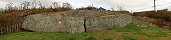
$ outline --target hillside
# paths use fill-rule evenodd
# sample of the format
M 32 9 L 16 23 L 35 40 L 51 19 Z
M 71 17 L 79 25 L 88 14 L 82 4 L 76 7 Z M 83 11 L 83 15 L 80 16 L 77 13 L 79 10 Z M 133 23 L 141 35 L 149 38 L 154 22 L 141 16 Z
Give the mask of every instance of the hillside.
M 166 25 L 167 22 L 170 22 L 170 19 L 169 21 L 170 16 L 164 16 L 168 13 L 163 13 L 164 15 L 160 16 L 161 11 L 153 12 L 149 12 L 152 14 L 149 14 L 151 16 L 147 16 L 148 14 L 147 14 L 148 12 L 139 13 L 135 14 L 135 12 L 133 15 L 130 13 L 126 11 L 99 11 L 101 12 L 94 10 L 72 10 L 56 11 L 51 11 L 36 9 L 40 11 L 36 11 L 28 10 L 25 12 L 19 11 L 15 12 L 15 11 L 7 13 L 4 13 L 0 15 L 1 20 L 0 23 L 1 33 L 0 40 L 27 40 L 25 39 L 32 40 L 169 40 L 171 36 L 171 30 L 169 30 L 169 28 L 171 26 Z M 152 15 L 156 13 L 158 13 L 158 15 Z M 19 25 L 15 25 L 13 24 L 18 24 L 16 23 L 20 23 Z M 168 12 L 169 14 L 169 11 L 165 11 Z M 144 14 L 144 15 L 141 14 L 145 13 Z M 169 18 L 167 18 L 164 17 L 168 17 Z M 14 28 L 17 27 L 17 29 Z M 168 29 L 166 29 L 167 27 Z M 169 20 L 166 20 L 167 19 Z
M 0 36 L 0 40 L 170 40 L 171 34 L 171 30 L 169 30 L 161 28 L 155 26 L 141 27 L 137 25 L 142 25 L 140 24 L 135 24 L 131 23 L 126 26 L 122 28 L 119 28 L 110 30 L 95 32 L 86 33 L 72 34 L 65 33 L 55 32 L 21 32 L 13 33 L 2 36 Z
M 171 29 L 171 11 L 166 10 L 168 9 L 164 9 L 162 10 L 154 11 L 150 11 L 140 12 L 136 12 L 132 15 L 137 16 L 144 17 L 153 18 L 152 24 L 153 23 L 163 28 L 170 29 Z
M 143 7 L 142 3 L 147 3 L 148 2 L 139 1 L 139 3 L 136 3 L 138 2 L 132 0 L 124 1 L 120 0 L 120 2 L 117 0 L 116 0 L 116 4 L 113 4 L 114 1 L 109 1 L 99 0 L 101 1 L 93 0 L 84 0 L 70 1 L 71 3 L 71 4 L 68 2 L 59 2 L 63 0 L 18 0 L 20 1 L 14 0 L 15 1 L 13 4 L 12 0 L 9 1 L 1 1 L 3 2 L 7 2 L 5 6 L 3 6 L 5 7 L 0 9 L 0 40 L 170 40 L 171 38 L 171 11 L 168 11 L 168 9 L 158 10 L 156 10 L 161 8 L 157 6 L 157 9 L 156 6 L 156 2 L 160 4 L 161 3 L 160 0 L 148 1 L 150 4 L 150 2 L 154 2 L 154 6 L 153 7 L 155 11 L 144 11 L 149 8 L 146 6 L 151 6 L 147 4 L 145 4 Z M 141 10 L 145 10 L 141 12 L 132 12 L 135 11 L 139 11 Z M 133 7 L 132 3 L 137 5 L 135 5 Z M 84 1 L 82 2 L 77 2 L 78 1 Z M 101 4 L 102 5 L 97 5 L 97 4 Z M 76 8 L 76 7 L 80 7 L 81 8 Z M 70 0 L 67 0 L 64 1 L 68 1 Z M 76 3 L 76 5 L 72 5 L 75 4 Z M 112 7 L 111 8 L 111 9 L 108 8 Z M 120 3 L 122 4 L 117 4 Z M 142 4 L 140 5 L 137 4 Z M 147 9 L 145 8 L 146 7 L 147 7 Z

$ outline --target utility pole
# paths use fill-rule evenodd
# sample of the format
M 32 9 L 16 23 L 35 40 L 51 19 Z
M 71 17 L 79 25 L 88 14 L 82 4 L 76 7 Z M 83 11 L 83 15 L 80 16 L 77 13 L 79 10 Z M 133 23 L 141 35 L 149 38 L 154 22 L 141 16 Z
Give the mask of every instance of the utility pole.
M 154 11 L 158 11 L 156 9 L 156 0 L 154 0 Z

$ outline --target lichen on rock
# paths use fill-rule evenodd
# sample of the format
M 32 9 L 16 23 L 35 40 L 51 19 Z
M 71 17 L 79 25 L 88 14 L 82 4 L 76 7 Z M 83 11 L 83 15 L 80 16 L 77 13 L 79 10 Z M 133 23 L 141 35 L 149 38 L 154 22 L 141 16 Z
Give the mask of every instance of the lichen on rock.
M 67 11 L 60 13 L 62 14 L 55 13 L 57 14 L 53 13 L 42 13 L 38 14 L 30 15 L 26 17 L 25 16 L 25 21 L 23 23 L 22 28 L 24 29 L 33 31 L 38 32 L 63 32 L 74 33 L 89 32 L 101 31 L 115 28 L 119 27 L 123 27 L 132 22 L 132 16 L 127 14 L 120 14 L 110 15 L 106 13 L 103 13 L 105 14 L 99 12 L 87 10 L 73 10 L 75 11 L 70 10 L 72 11 Z

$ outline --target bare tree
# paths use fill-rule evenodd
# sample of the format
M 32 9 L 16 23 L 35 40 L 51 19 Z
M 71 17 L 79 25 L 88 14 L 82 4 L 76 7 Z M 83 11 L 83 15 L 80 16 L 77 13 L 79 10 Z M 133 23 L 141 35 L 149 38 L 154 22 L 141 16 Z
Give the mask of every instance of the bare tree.
M 52 5 L 51 4 L 50 8 L 53 9 Z
M 54 2 L 52 3 L 54 7 L 55 8 L 61 7 L 60 6 L 58 2 Z
M 21 3 L 19 7 L 19 10 L 23 10 L 23 3 Z
M 44 7 L 43 6 L 41 2 L 39 0 L 39 7 L 40 9 Z
M 37 3 L 36 0 L 32 0 L 35 2 L 33 2 L 34 6 L 35 9 L 37 7 Z
M 6 9 L 8 10 L 12 10 L 13 9 L 12 5 L 13 7 L 13 3 L 8 3 L 10 4 L 6 4 Z
M 0 12 L 0 13 L 4 11 L 3 10 L 1 7 Z
M 31 9 L 35 8 L 34 7 L 34 2 L 31 2 Z
M 126 11 L 124 7 L 117 6 L 118 8 L 117 12 L 118 11 Z
M 30 2 L 25 1 L 21 4 L 23 4 L 23 9 L 29 9 L 30 3 Z
M 68 3 L 63 3 L 63 6 L 61 7 L 68 8 L 72 8 L 70 3 L 66 2 Z
M 14 10 L 18 10 L 17 6 L 14 6 Z
M 31 2 L 26 2 L 27 8 L 28 10 Z
M 27 3 L 25 0 L 23 3 L 23 9 L 25 10 L 27 6 L 26 2 Z
M 111 11 L 115 11 L 115 9 L 113 8 L 111 8 Z
M 32 9 L 37 7 L 36 0 L 33 0 L 33 2 L 30 2 L 31 8 Z
M 6 4 L 5 8 L 6 10 L 10 10 L 10 6 L 9 8 L 10 4 Z

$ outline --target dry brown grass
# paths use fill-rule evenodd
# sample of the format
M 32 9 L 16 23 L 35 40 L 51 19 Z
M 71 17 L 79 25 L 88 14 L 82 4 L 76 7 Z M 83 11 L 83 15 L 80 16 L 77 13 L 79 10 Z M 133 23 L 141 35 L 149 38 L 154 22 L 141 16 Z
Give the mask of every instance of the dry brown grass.
M 154 12 L 156 11 L 150 11 L 142 12 L 138 12 L 134 13 L 134 17 L 135 16 L 148 17 L 153 19 L 152 23 L 153 23 L 164 28 L 166 28 L 171 29 L 171 11 L 161 10 L 157 10 L 159 11 Z M 145 20 L 145 19 L 144 18 L 144 20 Z
M 54 12 L 59 12 L 68 10 L 72 10 L 68 8 L 54 8 L 56 9 L 47 8 L 45 9 L 34 9 L 20 10 L 11 10 L 4 12 L 1 14 L 0 15 L 0 28 L 4 27 L 2 28 L 4 28 L 10 25 L 19 24 L 17 23 L 22 23 L 24 21 L 24 17 L 28 15 L 36 14 L 41 13 Z M 2 30 L 5 31 L 7 30 Z M 2 31 L 1 29 L 0 31 Z M 21 26 L 21 25 L 20 24 L 20 26 Z M 0 32 L 0 34 L 1 34 L 1 33 Z

